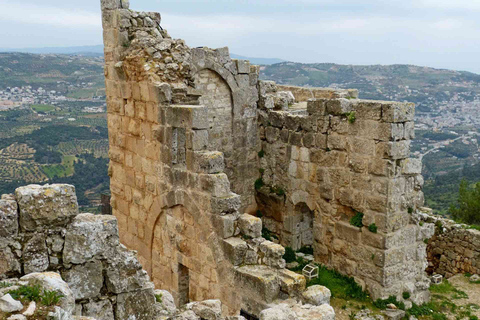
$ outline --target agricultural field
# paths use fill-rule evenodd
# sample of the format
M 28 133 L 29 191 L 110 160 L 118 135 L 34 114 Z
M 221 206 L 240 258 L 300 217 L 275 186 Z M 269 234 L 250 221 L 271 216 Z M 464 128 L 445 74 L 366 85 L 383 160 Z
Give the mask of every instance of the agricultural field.
M 55 106 L 49 105 L 32 105 L 31 107 L 35 112 L 44 113 L 46 113 L 55 110 Z

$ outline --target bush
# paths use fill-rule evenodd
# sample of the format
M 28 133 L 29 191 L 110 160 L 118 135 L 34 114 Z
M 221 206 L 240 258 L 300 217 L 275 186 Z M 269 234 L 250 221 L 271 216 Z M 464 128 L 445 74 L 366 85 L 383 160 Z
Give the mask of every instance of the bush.
M 286 262 L 286 263 L 290 263 L 296 261 L 296 256 L 294 250 L 290 247 L 285 247 L 285 255 L 284 253 L 283 258 Z
M 260 178 L 256 180 L 254 185 L 256 190 L 258 190 L 264 186 L 264 183 L 262 178 Z
M 378 228 L 375 223 L 371 224 L 370 224 L 368 228 L 369 231 L 373 233 L 377 233 L 378 229 Z
M 461 222 L 469 224 L 480 224 L 480 183 L 476 183 L 473 189 L 469 188 L 467 180 L 462 180 L 459 187 L 459 192 L 458 197 L 457 204 L 450 207 L 450 211 L 454 219 Z
M 41 289 L 39 285 L 31 286 L 26 286 L 24 285 L 19 288 L 14 290 L 10 290 L 8 293 L 12 296 L 13 299 L 18 300 L 25 299 L 29 301 L 33 301 L 37 302 L 40 301 L 41 297 Z
M 353 216 L 350 220 L 350 224 L 352 225 L 360 228 L 363 227 L 363 220 L 364 214 L 359 212 L 356 212 L 355 216 Z
M 411 294 L 408 292 L 403 292 L 402 296 L 404 300 L 405 299 L 406 300 L 410 298 Z
M 258 152 L 258 156 L 259 158 L 263 158 L 265 154 L 265 151 L 264 150 L 260 150 L 262 151 Z
M 45 290 L 41 296 L 40 295 L 41 302 L 43 305 L 48 306 L 52 306 L 57 305 L 62 297 L 64 297 L 64 295 L 56 291 L 53 291 Z

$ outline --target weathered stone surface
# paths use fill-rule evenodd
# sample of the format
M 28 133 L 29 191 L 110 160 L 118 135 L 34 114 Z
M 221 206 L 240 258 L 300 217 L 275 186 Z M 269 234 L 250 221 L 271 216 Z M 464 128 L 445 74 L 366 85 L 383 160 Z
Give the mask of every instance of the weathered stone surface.
M 115 308 L 115 314 L 118 319 L 127 319 L 131 318 L 139 320 L 151 320 L 153 316 L 153 307 L 155 303 L 155 299 L 152 289 L 138 291 L 119 294 L 117 297 L 117 302 Z
M 295 320 L 299 318 L 297 316 L 288 306 L 284 305 L 279 305 L 272 308 L 266 309 L 261 312 L 260 315 L 259 319 L 262 320 Z
M 49 265 L 49 260 L 48 251 L 46 243 L 46 236 L 42 234 L 35 234 L 25 245 L 23 251 L 24 269 L 25 273 L 40 272 L 46 271 Z
M 22 313 L 25 316 L 31 316 L 35 313 L 36 309 L 36 305 L 35 301 L 31 301 L 28 306 L 26 310 Z
M 65 280 L 74 293 L 75 300 L 93 298 L 99 295 L 103 285 L 102 264 L 100 261 L 92 261 L 86 263 L 83 265 L 74 265 L 71 269 L 64 272 L 63 276 Z
M 139 262 L 134 252 L 130 251 L 123 246 L 119 246 L 115 252 L 115 255 L 112 255 L 106 268 L 106 275 L 105 280 L 108 290 L 113 293 L 118 294 L 142 289 L 151 288 L 148 275 Z
M 22 277 L 21 280 L 26 281 L 31 285 L 40 285 L 43 289 L 48 290 L 60 292 L 64 296 L 59 300 L 59 305 L 66 313 L 72 314 L 75 307 L 75 300 L 74 295 L 72 291 L 66 282 L 62 280 L 61 276 L 57 273 L 51 272 L 46 272 L 42 273 L 32 273 Z
M 32 231 L 38 229 L 43 229 L 50 228 L 54 226 L 62 226 L 69 222 L 78 212 L 77 199 L 74 186 L 63 184 L 55 184 L 51 185 L 31 185 L 24 187 L 16 188 L 15 193 L 19 208 L 20 214 L 20 226 L 23 230 Z
M 236 266 L 241 265 L 244 261 L 245 255 L 247 251 L 247 243 L 241 239 L 236 237 L 232 237 L 224 240 L 224 247 L 225 253 L 227 257 L 234 266 Z
M 308 287 L 306 291 L 303 293 L 303 297 L 305 300 L 305 302 L 314 305 L 319 306 L 323 304 L 329 304 L 330 302 L 331 293 L 329 289 L 323 286 L 318 285 L 315 285 Z
M 206 300 L 199 302 L 195 302 L 187 304 L 186 308 L 192 310 L 196 315 L 202 319 L 209 320 L 218 320 L 222 319 L 222 313 L 221 304 L 220 300 Z
M 6 237 L 4 238 L 15 236 L 18 232 L 18 209 L 16 201 L 10 197 L 3 197 L 0 201 L 0 237 Z
M 260 237 L 261 235 L 262 227 L 262 223 L 261 219 L 252 215 L 248 214 L 244 214 L 239 217 L 238 223 L 241 233 L 247 236 L 254 238 Z
M 77 215 L 73 222 L 68 226 L 65 238 L 63 257 L 64 263 L 72 263 L 79 264 L 84 263 L 96 256 L 104 258 L 111 256 L 119 242 L 117 220 L 114 216 L 95 215 L 86 213 Z
M 157 300 L 156 304 L 155 302 L 155 313 L 167 316 L 170 316 L 174 314 L 177 310 L 174 300 L 173 296 L 168 291 L 164 290 L 156 289 L 154 293 L 156 297 L 160 297 L 160 301 Z
M 115 319 L 111 302 L 108 300 L 101 300 L 97 302 L 91 301 L 83 305 L 83 316 L 92 317 L 98 320 L 113 320 Z
M 258 294 L 258 298 L 268 303 L 273 302 L 278 295 L 280 290 L 280 282 L 278 277 L 274 268 L 261 265 L 256 266 L 243 266 L 237 269 L 236 277 L 237 285 L 251 294 L 256 293 Z
M 0 311 L 7 313 L 10 313 L 22 310 L 23 306 L 21 302 L 16 300 L 12 298 L 10 294 L 7 294 L 0 298 Z

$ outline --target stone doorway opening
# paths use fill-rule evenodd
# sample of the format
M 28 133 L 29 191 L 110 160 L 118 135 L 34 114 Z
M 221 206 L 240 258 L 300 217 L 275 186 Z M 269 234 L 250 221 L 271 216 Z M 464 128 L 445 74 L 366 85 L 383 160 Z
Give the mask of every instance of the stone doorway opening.
M 245 319 L 250 320 L 259 320 L 258 318 L 242 309 L 240 312 L 240 316 L 243 316 Z
M 313 243 L 313 232 L 314 212 L 308 207 L 306 203 L 301 202 L 295 206 L 293 216 L 292 215 L 293 221 L 291 233 L 292 233 L 292 241 L 291 245 L 292 249 L 297 250 L 307 247 L 312 247 Z
M 189 273 L 189 269 L 185 266 L 181 264 L 179 264 L 178 269 L 178 305 L 181 306 L 185 305 L 185 304 L 189 303 L 189 282 L 190 278 Z

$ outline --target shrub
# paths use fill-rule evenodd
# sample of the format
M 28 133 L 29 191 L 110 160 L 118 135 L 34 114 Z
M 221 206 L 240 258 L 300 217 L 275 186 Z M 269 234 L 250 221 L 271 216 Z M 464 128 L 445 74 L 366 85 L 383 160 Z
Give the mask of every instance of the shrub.
M 363 227 L 363 220 L 364 214 L 359 212 L 356 212 L 355 216 L 353 216 L 350 220 L 350 224 L 352 225 L 360 228 Z
M 256 190 L 258 190 L 264 186 L 264 183 L 262 178 L 260 178 L 256 180 L 254 185 Z
M 354 111 L 353 111 L 349 113 L 348 112 L 347 117 L 348 121 L 353 124 L 356 120 L 356 115 Z
M 19 288 L 14 290 L 10 290 L 8 293 L 16 300 L 25 299 L 29 301 L 34 301 L 36 302 L 40 301 L 41 297 L 41 289 L 39 285 L 31 286 L 26 286 L 24 285 Z
M 162 294 L 155 294 L 155 296 L 156 302 L 161 303 L 162 301 Z
M 258 156 L 259 158 L 263 158 L 265 154 L 265 151 L 262 149 L 259 153 L 258 151 Z
M 283 258 L 286 262 L 286 263 L 290 263 L 296 261 L 296 256 L 294 250 L 290 247 L 285 247 L 285 255 L 284 253 Z
M 259 210 L 256 211 L 256 215 L 258 218 L 262 218 L 263 217 L 263 213 Z
M 62 297 L 64 297 L 64 295 L 56 291 L 52 290 L 53 291 L 45 290 L 41 296 L 40 297 L 41 303 L 46 306 L 52 306 L 57 305 Z
M 404 300 L 405 299 L 406 300 L 410 298 L 411 294 L 408 292 L 403 292 L 402 296 Z
M 371 224 L 370 224 L 368 228 L 369 231 L 373 233 L 377 233 L 378 229 L 378 228 L 375 223 Z
M 414 212 L 414 209 L 411 207 L 408 208 L 408 213 L 411 214 Z

